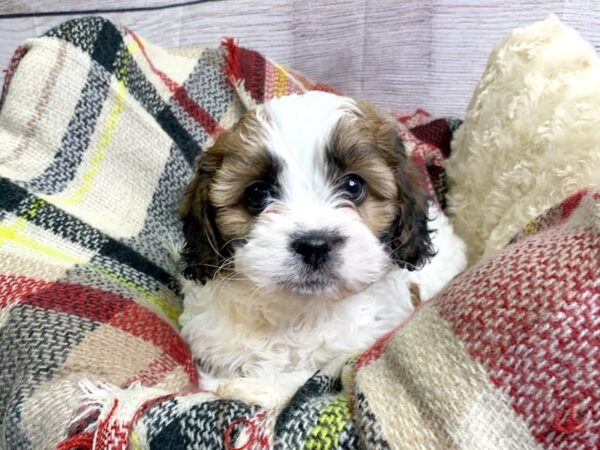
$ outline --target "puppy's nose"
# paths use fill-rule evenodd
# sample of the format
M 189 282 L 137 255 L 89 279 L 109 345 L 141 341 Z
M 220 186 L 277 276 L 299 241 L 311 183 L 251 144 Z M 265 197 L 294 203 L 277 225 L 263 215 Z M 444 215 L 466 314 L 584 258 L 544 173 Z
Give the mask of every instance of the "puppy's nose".
M 292 247 L 295 252 L 302 256 L 304 262 L 312 267 L 317 268 L 321 265 L 328 259 L 335 244 L 340 241 L 340 238 L 317 233 L 310 233 L 297 237 L 292 243 Z

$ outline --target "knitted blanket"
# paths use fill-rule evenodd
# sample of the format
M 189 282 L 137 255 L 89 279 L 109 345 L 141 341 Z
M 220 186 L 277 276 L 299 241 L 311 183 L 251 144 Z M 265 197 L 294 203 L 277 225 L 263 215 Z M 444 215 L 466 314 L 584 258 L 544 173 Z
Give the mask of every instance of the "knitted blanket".
M 198 390 L 198 376 L 188 348 L 177 333 L 176 319 L 182 308 L 173 266 L 164 245 L 182 237 L 176 209 L 183 187 L 191 176 L 193 158 L 250 106 L 287 93 L 327 88 L 227 40 L 221 49 L 166 50 L 146 42 L 132 31 L 97 17 L 68 22 L 18 48 L 8 71 L 0 108 L 0 449 L 208 449 L 495 448 L 598 448 L 600 414 L 599 409 L 600 193 L 585 189 L 545 213 L 503 250 L 457 277 L 436 299 L 421 306 L 411 320 L 350 362 L 339 379 L 317 372 L 279 414 Z M 414 159 L 430 177 L 429 187 L 444 205 L 444 162 L 456 121 L 432 118 L 424 111 L 398 116 L 398 129 Z

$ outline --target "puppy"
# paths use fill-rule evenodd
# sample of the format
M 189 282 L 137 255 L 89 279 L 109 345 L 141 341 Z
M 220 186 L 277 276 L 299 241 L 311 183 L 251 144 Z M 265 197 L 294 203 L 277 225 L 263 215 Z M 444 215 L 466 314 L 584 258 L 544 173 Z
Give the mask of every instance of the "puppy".
M 246 114 L 234 127 L 222 133 L 211 148 L 202 153 L 196 161 L 195 174 L 180 205 L 186 244 L 182 255 L 185 264 L 184 311 L 180 319 L 183 334 L 203 372 L 204 387 L 223 395 L 270 408 L 282 406 L 316 370 L 338 370 L 346 359 L 358 353 L 407 318 L 413 310 L 410 288 L 415 283 L 424 299 L 429 298 L 465 266 L 464 243 L 455 236 L 445 216 L 429 203 L 420 177 L 396 133 L 393 119 L 371 105 L 340 96 L 317 91 L 275 99 Z

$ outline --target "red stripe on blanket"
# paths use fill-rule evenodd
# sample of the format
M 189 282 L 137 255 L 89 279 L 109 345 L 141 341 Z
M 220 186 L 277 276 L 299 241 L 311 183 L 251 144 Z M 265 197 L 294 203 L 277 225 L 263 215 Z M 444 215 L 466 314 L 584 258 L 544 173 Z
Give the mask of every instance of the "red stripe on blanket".
M 0 308 L 16 303 L 20 303 L 24 298 L 36 292 L 54 284 L 54 282 L 41 280 L 20 276 L 0 274 Z
M 190 382 L 197 384 L 198 380 L 198 373 L 188 346 L 171 326 L 158 317 L 155 313 L 136 303 L 130 303 L 126 308 L 114 316 L 108 323 L 109 324 L 156 346 L 162 349 L 164 353 L 168 355 L 181 365 L 190 378 Z
M 111 408 L 106 417 L 99 421 L 94 442 L 94 449 L 127 450 L 129 447 L 129 437 L 131 430 L 131 423 L 125 423 L 120 420 L 115 420 L 113 417 L 119 405 L 119 400 L 115 397 Z
M 14 303 L 18 303 L 70 314 L 109 324 L 152 343 L 162 349 L 164 353 L 182 366 L 195 386 L 198 382 L 198 374 L 189 349 L 185 343 L 170 326 L 151 311 L 129 299 L 113 293 L 81 285 L 62 282 L 47 282 L 24 277 L 0 275 L 0 307 Z
M 56 450 L 92 450 L 94 447 L 94 432 L 81 432 L 62 441 L 57 444 Z
M 61 282 L 50 282 L 24 296 L 20 303 L 75 315 L 99 322 L 106 322 L 116 314 L 125 309 L 133 301 L 114 293 L 76 284 Z
M 191 117 L 213 137 L 221 133 L 223 129 L 219 123 L 191 97 L 185 87 L 181 85 L 172 79 L 165 73 L 157 68 L 155 66 L 149 57 L 139 37 L 132 31 L 126 28 L 127 33 L 131 36 L 139 47 L 152 72 L 156 74 L 173 95 L 173 97 L 177 102 L 185 111 Z
M 222 40 L 221 44 L 226 50 L 224 58 L 226 65 L 226 69 L 227 79 L 230 85 L 234 85 L 237 81 L 241 79 L 241 70 L 239 66 L 239 53 L 240 49 L 237 44 L 234 38 L 229 37 Z
M 451 152 L 450 143 L 452 138 L 452 134 L 449 127 L 446 119 L 437 119 L 423 125 L 420 125 L 410 129 L 411 133 L 418 139 L 427 143 L 441 150 L 444 158 L 448 158 Z
M 282 80 L 275 80 L 280 71 L 272 62 L 257 52 L 239 47 L 235 38 L 225 38 L 220 45 L 225 49 L 224 56 L 227 78 L 231 86 L 241 81 L 245 89 L 258 104 L 271 100 L 276 95 L 288 95 L 296 93 L 302 93 L 308 90 L 317 90 L 341 95 L 338 90 L 326 84 L 313 82 L 299 72 L 285 67 L 287 74 Z M 278 83 L 285 83 L 282 90 Z
M 235 39 L 230 38 L 223 40 L 222 45 L 225 49 L 224 55 L 225 67 L 228 81 L 232 85 L 237 82 L 243 82 L 245 89 L 257 103 L 263 103 L 265 91 L 265 82 L 266 60 L 260 53 L 237 46 Z
M 579 205 L 584 196 L 588 193 L 588 190 L 582 190 L 570 196 L 562 202 L 560 206 L 562 210 L 561 217 L 564 220 L 568 218 L 571 214 Z M 595 197 L 596 199 L 599 197 Z

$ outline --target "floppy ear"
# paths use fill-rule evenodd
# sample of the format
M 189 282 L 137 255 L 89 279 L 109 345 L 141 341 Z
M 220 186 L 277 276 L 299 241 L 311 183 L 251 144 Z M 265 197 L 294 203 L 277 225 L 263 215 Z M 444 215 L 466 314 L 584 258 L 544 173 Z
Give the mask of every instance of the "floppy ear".
M 195 176 L 187 187 L 180 206 L 180 213 L 183 223 L 183 231 L 186 242 L 183 257 L 186 266 L 183 273 L 186 278 L 193 279 L 204 283 L 213 277 L 218 268 L 229 255 L 223 244 L 223 240 L 216 223 L 216 210 L 210 201 L 209 196 L 210 184 L 213 171 L 209 170 L 203 160 L 204 154 L 198 159 Z
M 428 227 L 428 197 L 422 183 L 422 175 L 416 166 L 406 154 L 402 140 L 395 134 L 394 139 L 394 150 L 397 159 L 396 176 L 396 181 L 398 189 L 398 213 L 382 241 L 387 242 L 393 259 L 399 266 L 412 270 L 419 268 L 430 258 L 435 254 L 431 240 L 430 231 Z

